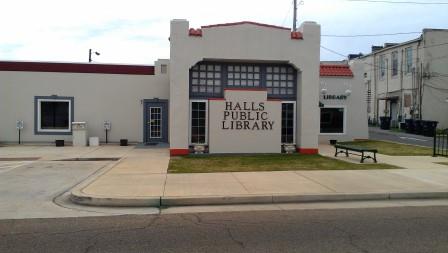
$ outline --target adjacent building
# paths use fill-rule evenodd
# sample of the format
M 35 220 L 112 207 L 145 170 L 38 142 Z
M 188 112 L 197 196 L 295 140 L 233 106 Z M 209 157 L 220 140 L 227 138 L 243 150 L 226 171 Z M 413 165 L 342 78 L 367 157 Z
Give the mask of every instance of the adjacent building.
M 366 94 L 368 118 L 370 123 L 378 123 L 381 116 L 391 117 L 391 127 L 398 127 L 400 122 L 404 122 L 405 119 L 418 119 L 439 121 L 438 128 L 448 128 L 448 30 L 440 29 L 424 29 L 421 36 L 416 39 L 401 43 L 387 43 L 383 46 L 372 46 L 372 52 L 353 61 L 364 65 L 364 78 Z
M 281 153 L 289 146 L 304 154 L 314 154 L 318 152 L 318 144 L 332 139 L 341 140 L 366 139 L 368 135 L 362 64 L 342 62 L 320 62 L 320 26 L 314 22 L 304 22 L 297 32 L 287 28 L 251 22 L 242 22 L 203 26 L 198 29 L 190 28 L 187 20 L 173 20 L 171 24 L 170 43 L 170 60 L 157 60 L 154 66 L 37 62 L 0 62 L 0 142 L 17 142 L 16 121 L 23 121 L 22 140 L 26 142 L 52 142 L 58 139 L 70 142 L 72 137 L 72 122 L 79 121 L 87 122 L 88 135 L 98 137 L 105 142 L 105 125 L 110 126 L 108 140 L 114 142 L 124 139 L 145 145 L 169 144 L 171 155 L 187 155 L 199 147 L 209 153 Z

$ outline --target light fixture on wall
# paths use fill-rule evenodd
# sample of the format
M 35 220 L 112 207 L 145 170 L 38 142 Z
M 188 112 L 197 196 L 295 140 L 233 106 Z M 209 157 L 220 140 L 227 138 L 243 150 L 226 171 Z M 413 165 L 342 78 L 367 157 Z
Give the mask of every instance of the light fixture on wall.
M 345 92 L 346 96 L 350 96 L 352 92 L 350 89 L 347 89 Z
M 323 95 L 327 94 L 327 89 L 326 88 L 322 88 L 321 91 L 322 96 Z
M 445 102 L 447 102 L 448 104 L 448 96 L 445 100 Z

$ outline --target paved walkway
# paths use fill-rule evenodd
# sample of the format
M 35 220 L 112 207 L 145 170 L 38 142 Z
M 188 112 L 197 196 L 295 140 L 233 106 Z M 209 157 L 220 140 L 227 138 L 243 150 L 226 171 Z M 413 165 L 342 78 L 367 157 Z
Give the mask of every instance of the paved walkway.
M 110 168 L 106 168 L 100 173 L 72 191 L 72 200 L 78 203 L 90 205 L 123 206 L 155 206 L 164 205 L 168 206 L 183 205 L 287 202 L 306 201 L 373 199 L 441 197 L 448 198 L 448 166 L 434 163 L 435 162 L 448 162 L 448 158 L 416 157 L 394 157 L 382 155 L 377 156 L 380 162 L 385 162 L 410 169 L 383 170 L 309 171 L 249 172 L 227 173 L 167 174 L 166 172 L 169 161 L 169 153 L 167 149 L 133 149 L 126 153 L 123 159 Z M 324 144 L 320 149 L 322 155 L 333 157 L 334 153 L 333 147 Z M 338 159 L 359 163 L 359 159 L 342 157 Z

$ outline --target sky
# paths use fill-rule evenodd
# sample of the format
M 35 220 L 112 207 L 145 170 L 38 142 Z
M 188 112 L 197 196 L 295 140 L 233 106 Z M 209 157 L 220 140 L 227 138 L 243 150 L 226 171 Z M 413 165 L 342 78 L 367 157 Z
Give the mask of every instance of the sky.
M 156 59 L 169 59 L 169 27 L 171 19 L 187 19 L 190 23 L 190 27 L 197 28 L 204 25 L 243 21 L 252 21 L 288 27 L 292 27 L 292 0 L 229 0 L 221 1 L 191 0 L 187 1 L 173 0 L 78 0 L 74 1 L 56 0 L 1 0 L 0 31 L 0 60 L 76 62 L 87 62 L 89 49 L 100 52 L 100 56 L 94 56 L 94 62 L 109 63 L 153 64 Z M 351 53 L 369 53 L 372 45 L 381 45 L 387 42 L 402 42 L 419 37 L 419 33 L 394 36 L 385 36 L 342 38 L 328 37 L 324 35 L 353 35 L 420 32 L 425 28 L 448 28 L 448 5 L 398 4 L 341 0 L 298 0 L 298 23 L 305 21 L 317 21 L 321 26 L 323 36 L 321 45 L 343 55 Z M 343 56 L 321 49 L 321 60 L 342 60 Z M 444 1 L 438 1 L 420 0 L 426 3 Z

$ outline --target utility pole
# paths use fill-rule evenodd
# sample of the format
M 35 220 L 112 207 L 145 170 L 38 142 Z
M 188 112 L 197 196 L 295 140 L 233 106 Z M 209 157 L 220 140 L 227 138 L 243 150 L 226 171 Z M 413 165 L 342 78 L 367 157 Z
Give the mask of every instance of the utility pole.
M 294 5 L 293 20 L 293 30 L 294 32 L 297 31 L 297 0 L 294 0 Z

